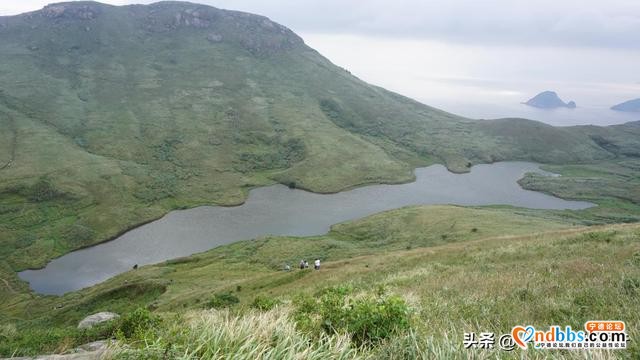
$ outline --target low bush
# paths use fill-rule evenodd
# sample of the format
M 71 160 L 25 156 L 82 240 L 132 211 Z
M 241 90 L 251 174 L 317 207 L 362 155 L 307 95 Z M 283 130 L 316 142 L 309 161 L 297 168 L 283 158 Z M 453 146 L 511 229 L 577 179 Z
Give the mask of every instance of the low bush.
M 6 323 L 8 324 L 4 324 L 0 325 L 0 339 L 4 341 L 8 339 L 13 338 L 17 333 L 17 329 L 15 325 L 14 324 Z
M 262 311 L 268 311 L 272 309 L 281 303 L 280 300 L 264 296 L 257 296 L 254 300 L 251 305 L 252 307 Z
M 160 325 L 161 321 L 159 317 L 148 310 L 143 308 L 138 308 L 137 310 L 122 317 L 118 320 L 115 333 L 117 338 L 122 339 L 143 339 L 146 333 L 155 329 Z
M 45 177 L 42 177 L 34 184 L 28 188 L 25 189 L 26 193 L 25 194 L 31 202 L 43 202 L 60 198 L 65 196 L 65 194 L 57 190 L 51 181 L 51 180 Z
M 229 307 L 236 304 L 240 301 L 238 297 L 230 293 L 217 293 L 207 302 L 206 306 L 209 308 L 219 309 L 222 308 Z
M 393 295 L 385 295 L 383 291 L 378 291 L 376 295 L 368 295 L 354 296 L 352 288 L 343 286 L 326 289 L 315 297 L 304 296 L 297 299 L 294 303 L 296 307 L 294 314 L 295 321 L 302 330 L 320 335 L 323 333 L 328 334 L 349 334 L 353 342 L 358 345 L 374 345 L 385 339 L 405 332 L 411 328 L 411 312 L 407 304 L 401 297 Z
M 621 283 L 622 292 L 627 295 L 632 296 L 637 296 L 640 292 L 640 278 L 626 277 L 624 277 Z

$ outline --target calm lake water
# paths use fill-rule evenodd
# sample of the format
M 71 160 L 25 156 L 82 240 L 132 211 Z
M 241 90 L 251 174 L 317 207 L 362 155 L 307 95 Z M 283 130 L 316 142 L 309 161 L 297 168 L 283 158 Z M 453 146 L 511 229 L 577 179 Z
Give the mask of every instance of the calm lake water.
M 204 206 L 187 210 L 173 211 L 161 219 L 132 230 L 112 241 L 65 255 L 50 262 L 44 269 L 20 272 L 20 277 L 29 282 L 35 291 L 46 294 L 61 294 L 93 285 L 132 268 L 134 264 L 142 265 L 155 263 L 204 251 L 220 245 L 267 235 L 312 236 L 326 233 L 332 224 L 363 217 L 375 213 L 408 205 L 431 204 L 483 205 L 501 204 L 540 209 L 583 209 L 594 205 L 588 202 L 568 201 L 541 193 L 522 189 L 516 182 L 527 172 L 540 171 L 537 164 L 521 162 L 504 162 L 488 165 L 477 165 L 467 174 L 453 174 L 440 165 L 416 169 L 416 181 L 408 184 L 367 186 L 335 194 L 321 195 L 277 185 L 252 190 L 245 204 L 235 207 Z

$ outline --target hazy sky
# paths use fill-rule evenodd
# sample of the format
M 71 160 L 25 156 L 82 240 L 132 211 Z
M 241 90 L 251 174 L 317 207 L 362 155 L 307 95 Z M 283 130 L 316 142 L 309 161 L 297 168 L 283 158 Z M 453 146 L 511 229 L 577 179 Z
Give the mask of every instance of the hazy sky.
M 463 0 L 347 0 L 201 0 L 196 2 L 204 3 L 223 8 L 236 9 L 263 14 L 299 32 L 341 33 L 435 39 L 468 43 L 496 44 L 585 46 L 606 47 L 628 47 L 640 49 L 640 1 L 636 0 Z M 0 14 L 14 14 L 40 8 L 51 1 L 31 0 L 1 0 Z M 148 3 L 153 1 L 106 0 L 102 2 L 114 4 Z
M 308 44 L 364 80 L 386 87 L 425 102 L 454 110 L 459 102 L 517 104 L 543 90 L 555 90 L 568 100 L 576 100 L 578 105 L 607 107 L 632 97 L 640 97 L 640 0 L 377 0 L 193 0 L 222 8 L 241 10 L 264 15 L 292 29 L 302 36 Z M 7 15 L 39 9 L 50 1 L 36 0 L 0 0 L 0 14 Z M 154 1 L 104 0 L 111 4 L 149 3 Z

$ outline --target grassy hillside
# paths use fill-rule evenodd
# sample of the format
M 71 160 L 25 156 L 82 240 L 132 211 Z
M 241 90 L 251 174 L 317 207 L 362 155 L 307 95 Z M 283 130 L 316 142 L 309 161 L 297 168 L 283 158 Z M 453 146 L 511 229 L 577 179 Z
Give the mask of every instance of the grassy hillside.
M 206 204 L 241 204 L 250 188 L 280 181 L 317 192 L 331 192 L 363 184 L 411 181 L 413 167 L 440 161 L 453 171 L 464 172 L 474 163 L 507 160 L 533 160 L 548 163 L 571 163 L 638 155 L 638 126 L 599 128 L 556 128 L 532 121 L 512 119 L 482 122 L 465 119 L 427 106 L 366 83 L 326 60 L 288 29 L 261 16 L 222 10 L 194 4 L 175 2 L 117 7 L 91 2 L 53 4 L 35 12 L 0 19 L 0 242 L 6 250 L 0 255 L 0 268 L 6 281 L 14 282 L 13 270 L 42 266 L 50 259 L 77 248 L 109 239 L 136 225 L 159 217 L 171 209 Z M 11 285 L 24 291 L 24 284 Z
M 548 165 L 542 168 L 561 175 L 556 177 L 542 176 L 538 174 L 528 174 L 518 183 L 527 189 L 545 192 L 559 197 L 590 201 L 598 204 L 599 206 L 575 213 L 567 213 L 567 219 L 572 217 L 586 224 L 596 224 L 614 222 L 640 222 L 640 161 L 636 159 L 613 160 L 588 164 Z
M 637 309 L 640 305 L 640 233 L 637 225 L 571 230 L 532 235 L 499 237 L 364 257 L 328 263 L 324 270 L 291 280 L 283 280 L 294 276 L 282 275 L 270 282 L 260 293 L 281 301 L 282 305 L 256 319 L 256 301 L 250 302 L 251 293 L 233 292 L 248 305 L 233 310 L 231 317 L 223 311 L 188 312 L 166 322 L 166 328 L 160 327 L 159 334 L 147 335 L 150 340 L 167 337 L 162 344 L 175 342 L 176 354 L 192 351 L 199 345 L 212 348 L 223 345 L 231 352 L 240 351 L 246 354 L 255 349 L 277 350 L 305 334 L 295 316 L 301 294 L 318 294 L 326 286 L 351 286 L 355 297 L 372 296 L 378 291 L 399 295 L 409 304 L 413 312 L 412 332 L 388 339 L 380 345 L 353 351 L 357 344 L 339 337 L 333 339 L 333 351 L 323 350 L 335 358 L 419 358 L 423 359 L 512 358 L 584 358 L 584 354 L 573 352 L 538 352 L 530 350 L 526 355 L 519 350 L 512 353 L 497 351 L 463 350 L 461 337 L 465 331 L 507 333 L 514 324 L 526 323 L 541 328 L 554 324 L 568 324 L 575 328 L 581 328 L 586 320 L 598 318 L 622 318 L 628 323 L 630 337 L 635 338 L 639 334 Z M 233 346 L 239 332 L 236 323 L 256 321 L 260 327 L 249 336 L 251 346 Z M 630 350 L 619 352 L 589 352 L 592 358 L 637 358 L 640 350 L 632 341 Z M 230 324 L 229 334 L 223 332 L 218 342 L 208 340 L 206 329 L 222 326 Z M 274 343 L 267 342 L 270 334 L 278 334 L 288 327 L 298 328 L 297 332 L 280 338 Z M 276 317 L 281 321 L 288 320 L 288 324 L 266 330 L 266 336 L 259 333 Z M 160 354 L 160 346 L 142 346 L 141 354 Z M 304 350 L 319 351 L 323 343 L 312 341 Z M 178 329 L 188 332 L 185 338 L 168 336 Z M 313 334 L 306 334 L 307 338 L 313 339 Z
M 2 303 L 3 322 L 16 330 L 2 350 L 6 354 L 14 350 L 10 344 L 24 344 L 20 353 L 51 351 L 109 333 L 107 328 L 90 334 L 74 330 L 76 322 L 89 313 L 106 310 L 128 313 L 139 307 L 148 307 L 165 320 L 142 335 L 147 345 L 134 336 L 122 340 L 144 349 L 141 358 L 160 357 L 166 351 L 177 354 L 188 353 L 200 345 L 218 346 L 219 356 L 238 351 L 247 355 L 249 351 L 307 351 L 324 355 L 344 353 L 344 358 L 388 357 L 413 351 L 423 358 L 467 358 L 470 354 L 462 349 L 462 336 L 465 331 L 493 331 L 505 334 L 514 324 L 527 323 L 542 327 L 557 323 L 580 327 L 588 319 L 622 319 L 627 322 L 632 338 L 639 336 L 637 307 L 640 303 L 640 227 L 636 225 L 610 225 L 603 227 L 576 227 L 547 212 L 508 208 L 469 208 L 446 206 L 407 207 L 335 226 L 327 235 L 310 238 L 272 237 L 236 243 L 187 258 L 174 260 L 125 273 L 97 286 L 60 297 L 29 298 L 26 294 Z M 376 295 L 384 287 L 385 298 L 395 293 L 411 308 L 411 336 L 391 336 L 385 343 L 362 350 L 342 332 L 323 346 L 295 315 L 304 297 L 337 286 L 358 299 Z M 294 265 L 302 258 L 312 259 L 317 256 L 323 259 L 323 270 L 281 270 L 285 262 Z M 477 350 L 477 358 L 521 356 L 518 351 L 512 354 Z M 632 350 L 603 356 L 632 358 L 638 354 L 637 344 L 631 341 Z M 236 297 L 240 303 L 224 305 L 225 293 Z M 206 328 L 225 328 L 224 332 L 208 333 Z M 239 339 L 245 337 L 252 340 L 240 347 Z M 533 358 L 543 358 L 545 353 L 532 353 Z M 212 306 L 219 310 L 201 312 Z
M 30 295 L 25 284 L 12 278 L 12 269 L 2 268 L 0 321 L 21 335 L 9 341 L 3 350 L 5 354 L 19 347 L 26 353 L 62 351 L 68 347 L 112 334 L 113 328 L 101 329 L 88 333 L 75 330 L 75 324 L 86 315 L 99 311 L 109 310 L 126 314 L 138 307 L 146 307 L 162 314 L 192 312 L 182 315 L 192 319 L 201 319 L 199 312 L 217 294 L 231 293 L 239 298 L 238 313 L 214 315 L 215 321 L 231 321 L 245 324 L 258 316 L 270 331 L 277 331 L 266 324 L 270 316 L 282 316 L 280 311 L 291 314 L 290 306 L 265 315 L 242 315 L 258 296 L 287 302 L 301 294 L 318 292 L 322 287 L 355 284 L 358 291 L 374 290 L 385 276 L 393 278 L 397 272 L 411 272 L 412 267 L 423 276 L 444 276 L 448 269 L 438 272 L 422 269 L 441 262 L 440 256 L 431 257 L 433 249 L 450 249 L 452 259 L 455 251 L 472 248 L 488 254 L 517 240 L 508 257 L 492 258 L 488 255 L 480 260 L 474 256 L 459 270 L 465 274 L 484 274 L 483 281 L 492 283 L 504 280 L 498 272 L 485 273 L 487 269 L 533 264 L 535 269 L 519 276 L 542 276 L 546 268 L 556 269 L 566 261 L 578 266 L 602 266 L 604 270 L 591 278 L 589 294 L 602 293 L 603 299 L 577 306 L 572 297 L 583 288 L 580 281 L 566 285 L 561 275 L 571 271 L 557 272 L 547 285 L 563 292 L 539 296 L 564 304 L 562 309 L 551 310 L 539 320 L 539 324 L 557 322 L 579 311 L 590 316 L 603 305 L 602 317 L 617 304 L 618 287 L 635 289 L 635 270 L 618 265 L 633 264 L 639 238 L 635 225 L 629 227 L 585 228 L 589 225 L 616 222 L 635 222 L 639 221 L 637 161 L 626 159 L 595 164 L 552 166 L 547 168 L 563 176 L 552 177 L 529 174 L 520 182 L 525 187 L 549 192 L 559 196 L 596 202 L 598 207 L 577 211 L 533 210 L 509 207 L 488 207 L 470 208 L 451 206 L 408 207 L 333 226 L 327 235 L 309 238 L 270 237 L 236 243 L 187 258 L 177 259 L 124 274 L 88 289 L 58 297 Z M 401 293 L 425 291 L 406 297 L 413 301 L 421 301 L 431 292 L 443 292 L 452 284 L 434 283 L 421 279 L 403 283 Z M 459 347 L 459 339 L 451 340 L 453 333 L 435 343 L 423 343 L 434 334 L 424 331 L 415 335 L 424 351 L 438 351 L 444 357 Z M 312 272 L 282 272 L 285 263 L 295 266 L 301 258 L 311 259 L 321 257 L 325 265 L 320 277 Z M 610 246 L 626 260 L 616 265 L 613 258 L 601 263 L 594 257 L 608 249 L 590 246 L 591 241 L 619 245 L 618 236 L 625 238 L 622 247 Z M 503 289 L 505 299 L 495 304 L 487 295 L 473 295 L 474 301 L 491 304 L 496 310 L 513 308 L 516 295 L 506 296 L 512 289 Z M 464 310 L 461 304 L 447 305 L 454 302 L 453 295 L 442 295 L 446 300 L 437 314 L 445 318 Z M 60 196 L 43 183 L 23 195 L 29 197 Z M 298 344 L 307 344 L 303 334 L 288 332 Z M 543 290 L 536 281 L 526 286 L 527 291 L 538 293 Z M 577 234 L 595 233 L 591 240 L 576 240 Z M 631 297 L 632 303 L 624 305 L 624 310 L 637 308 L 637 297 Z M 478 315 L 472 312 L 460 317 L 468 323 Z M 180 327 L 186 320 L 173 324 L 170 315 L 168 328 Z M 634 317 L 625 312 L 619 315 L 630 323 Z M 290 331 L 296 324 L 276 322 Z M 16 250 L 6 247 L 1 250 L 9 257 Z M 388 349 L 406 345 L 395 343 L 383 348 Z M 565 240 L 576 246 L 566 250 Z M 411 254 L 417 254 L 412 261 L 403 259 Z M 560 256 L 561 250 L 571 255 Z M 443 328 L 437 331 L 454 331 Z
M 204 329 L 228 324 L 230 331 L 218 339 L 227 351 L 306 351 L 319 359 L 335 353 L 350 357 L 388 357 L 412 349 L 424 358 L 454 356 L 464 331 L 504 330 L 522 320 L 541 326 L 562 322 L 577 327 L 587 318 L 620 318 L 633 325 L 632 337 L 638 337 L 638 230 L 636 225 L 585 228 L 589 225 L 640 221 L 640 123 L 603 127 L 588 126 L 559 128 L 523 119 L 476 121 L 455 116 L 366 83 L 326 60 L 288 29 L 261 16 L 178 2 L 116 7 L 92 2 L 52 4 L 39 11 L 0 19 L 0 355 L 63 351 L 82 342 L 113 335 L 115 324 L 86 333 L 75 329 L 76 322 L 88 314 L 106 309 L 130 315 L 137 307 L 153 309 L 163 320 L 142 336 L 150 344 L 140 358 L 161 354 L 170 342 L 170 351 L 185 353 Z M 413 167 L 441 162 L 454 172 L 466 172 L 472 164 L 503 160 L 530 160 L 544 163 L 562 177 L 525 176 L 520 185 L 567 198 L 590 200 L 599 206 L 581 211 L 539 211 L 502 207 L 467 208 L 446 206 L 405 208 L 334 226 L 327 235 L 310 238 L 272 237 L 246 241 L 123 274 L 97 286 L 60 297 L 35 295 L 14 273 L 18 270 L 45 265 L 50 258 L 114 237 L 133 226 L 158 218 L 170 210 L 204 204 L 234 205 L 242 202 L 251 188 L 278 182 L 318 192 L 333 192 L 363 184 L 411 181 Z M 294 316 L 300 310 L 296 300 L 337 285 L 355 299 L 380 297 L 373 288 L 383 287 L 413 308 L 409 336 L 390 336 L 386 347 L 358 349 L 348 334 L 332 334 L 324 344 Z M 318 256 L 326 263 L 322 271 L 282 272 L 282 266 Z M 232 294 L 240 302 L 223 311 L 201 312 Z M 251 346 L 239 350 L 233 336 L 240 334 L 252 339 Z M 135 339 L 125 336 L 123 340 L 139 347 Z

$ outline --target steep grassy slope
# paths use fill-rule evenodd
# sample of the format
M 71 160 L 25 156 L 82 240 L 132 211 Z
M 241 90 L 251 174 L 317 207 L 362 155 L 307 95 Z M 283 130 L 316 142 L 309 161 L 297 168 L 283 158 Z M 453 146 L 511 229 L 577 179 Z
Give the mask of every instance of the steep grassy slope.
M 167 318 L 159 339 L 150 339 L 147 359 L 154 352 L 160 359 L 167 346 L 179 355 L 200 345 L 209 346 L 222 340 L 226 345 L 217 351 L 251 351 L 246 347 L 238 348 L 242 334 L 231 330 L 237 324 L 254 321 L 253 329 L 263 329 L 265 333 L 246 335 L 267 348 L 283 346 L 293 338 L 305 336 L 296 331 L 288 309 L 262 316 L 247 312 L 256 297 L 281 300 L 287 308 L 294 306 L 290 302 L 305 294 L 313 294 L 328 286 L 352 286 L 357 294 L 370 294 L 382 285 L 388 292 L 401 295 L 415 311 L 413 341 L 401 336 L 385 346 L 359 355 L 386 358 L 395 352 L 416 351 L 425 358 L 467 358 L 469 354 L 462 349 L 462 334 L 466 331 L 507 333 L 513 325 L 523 323 L 544 327 L 554 324 L 566 324 L 578 329 L 588 319 L 621 319 L 627 321 L 632 339 L 638 336 L 638 307 L 640 303 L 640 228 L 636 225 L 610 225 L 603 227 L 576 227 L 547 212 L 508 208 L 469 208 L 445 206 L 406 207 L 335 226 L 328 235 L 310 238 L 272 237 L 233 244 L 191 257 L 145 267 L 121 275 L 97 286 L 60 297 L 31 298 L 27 295 L 17 296 L 2 304 L 3 323 L 13 326 L 17 330 L 2 349 L 6 353 L 12 351 L 11 344 L 31 344 L 20 352 L 54 351 L 61 343 L 70 346 L 104 333 L 84 333 L 74 330 L 76 322 L 91 312 L 110 310 L 125 314 L 139 307 L 149 307 Z M 231 315 L 198 314 L 215 294 L 231 293 L 239 298 L 240 303 L 232 307 Z M 228 332 L 221 332 L 207 344 L 196 342 L 205 331 L 203 327 L 189 335 L 185 326 L 200 317 L 218 319 L 204 327 L 217 328 L 223 323 Z M 325 260 L 321 271 L 305 270 L 281 271 L 284 263 L 295 264 L 301 258 L 310 259 L 317 256 Z M 500 355 L 505 357 L 522 355 L 478 351 L 478 358 Z M 631 341 L 632 352 L 617 353 L 632 359 L 638 354 L 637 344 Z M 301 343 L 314 348 L 322 344 L 307 341 Z M 275 331 L 290 335 L 274 337 L 268 335 Z M 535 359 L 545 354 L 533 354 Z
M 159 217 L 169 209 L 207 203 L 228 205 L 242 202 L 249 188 L 278 181 L 320 192 L 331 192 L 365 183 L 409 181 L 413 166 L 441 161 L 454 171 L 466 171 L 471 163 L 516 159 L 560 163 L 607 159 L 624 154 L 638 155 L 637 139 L 624 128 L 559 129 L 527 120 L 472 121 L 448 114 L 363 82 L 307 47 L 297 35 L 263 17 L 193 4 L 175 2 L 118 7 L 91 2 L 53 4 L 39 11 L 0 19 L 0 213 L 4 215 L 0 228 L 0 243 L 14 249 L 0 259 L 0 268 L 14 270 L 43 265 L 47 260 L 79 247 L 107 239 L 134 225 Z

